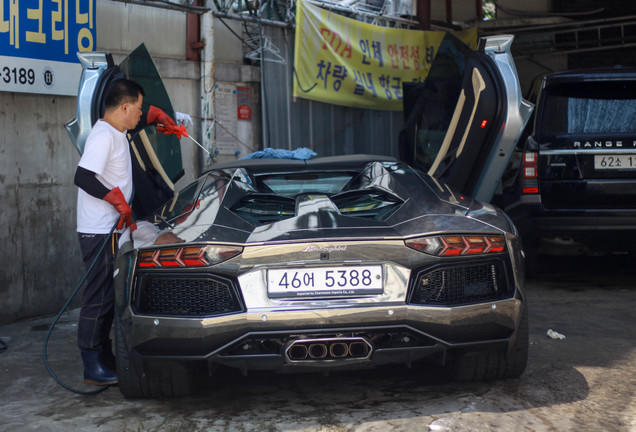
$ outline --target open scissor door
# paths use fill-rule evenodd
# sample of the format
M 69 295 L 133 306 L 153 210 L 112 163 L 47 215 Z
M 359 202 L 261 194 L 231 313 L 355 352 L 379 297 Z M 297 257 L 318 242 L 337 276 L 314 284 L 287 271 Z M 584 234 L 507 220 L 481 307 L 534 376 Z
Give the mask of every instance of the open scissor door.
M 474 51 L 448 33 L 442 43 L 433 63 L 430 73 L 424 83 L 410 86 L 405 93 L 405 127 L 400 136 L 400 157 L 460 192 L 484 201 L 491 200 L 521 133 L 532 111 L 532 105 L 522 99 L 520 86 L 510 51 L 513 36 L 497 36 L 480 39 L 478 51 Z

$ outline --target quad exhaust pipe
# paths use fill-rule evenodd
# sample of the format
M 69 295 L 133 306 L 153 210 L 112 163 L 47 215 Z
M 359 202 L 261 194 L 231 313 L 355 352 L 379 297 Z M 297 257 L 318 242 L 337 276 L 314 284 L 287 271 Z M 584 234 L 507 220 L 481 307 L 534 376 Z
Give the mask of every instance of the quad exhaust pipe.
M 373 347 L 369 341 L 361 337 L 346 337 L 342 338 L 299 339 L 290 342 L 286 347 L 284 351 L 285 358 L 289 362 L 294 362 L 318 360 L 359 359 L 368 359 L 371 355 L 373 351 Z

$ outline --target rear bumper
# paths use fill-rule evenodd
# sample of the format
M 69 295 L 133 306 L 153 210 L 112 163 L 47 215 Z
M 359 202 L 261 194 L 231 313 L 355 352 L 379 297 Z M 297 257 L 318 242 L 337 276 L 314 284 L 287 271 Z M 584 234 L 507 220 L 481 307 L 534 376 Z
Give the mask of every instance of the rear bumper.
M 630 209 L 546 209 L 541 204 L 539 195 L 524 197 L 514 206 L 510 208 L 507 212 L 521 233 L 525 245 L 534 244 L 538 240 L 570 239 L 576 249 L 592 249 L 603 252 L 636 250 L 636 210 Z
M 555 212 L 544 212 L 546 213 L 533 217 L 533 226 L 539 231 L 545 233 L 569 233 L 592 234 L 591 231 L 599 231 L 605 234 L 613 232 L 618 235 L 622 235 L 630 231 L 636 231 L 636 214 L 633 216 L 613 216 L 593 214 L 580 215 L 564 214 L 555 214 Z
M 158 318 L 127 315 L 122 316 L 122 324 L 130 338 L 126 344 L 133 349 L 131 355 L 149 367 L 156 363 L 206 364 L 211 372 L 218 364 L 244 370 L 266 370 L 289 371 L 360 369 L 390 363 L 410 363 L 426 358 L 441 364 L 445 362 L 447 353 L 454 350 L 495 349 L 506 350 L 514 340 L 521 317 L 522 302 L 514 298 L 495 302 L 450 308 L 397 305 L 382 307 L 359 307 L 306 311 L 250 311 L 235 315 L 204 319 Z M 326 354 L 321 356 L 320 346 L 312 355 L 290 350 L 298 340 L 308 348 L 312 343 L 325 344 Z M 343 353 L 351 348 L 351 355 Z M 352 342 L 357 345 L 354 353 Z

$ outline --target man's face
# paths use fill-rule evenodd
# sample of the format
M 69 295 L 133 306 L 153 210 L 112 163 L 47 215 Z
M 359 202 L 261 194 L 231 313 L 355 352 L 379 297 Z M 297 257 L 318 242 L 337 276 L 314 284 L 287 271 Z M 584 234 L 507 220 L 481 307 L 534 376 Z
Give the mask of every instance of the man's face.
M 126 129 L 134 129 L 139 122 L 142 112 L 143 96 L 140 94 L 135 102 L 131 103 L 125 103 L 124 106 L 125 115 L 126 123 Z

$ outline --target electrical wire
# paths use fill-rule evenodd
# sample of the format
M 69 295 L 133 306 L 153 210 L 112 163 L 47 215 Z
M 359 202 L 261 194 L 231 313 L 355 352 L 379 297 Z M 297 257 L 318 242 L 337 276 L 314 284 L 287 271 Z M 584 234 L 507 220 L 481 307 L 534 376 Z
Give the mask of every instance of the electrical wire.
M 252 46 L 248 41 L 244 39 L 239 35 L 227 24 L 223 18 L 219 17 L 216 18 L 236 37 L 244 44 L 250 49 L 253 50 L 257 48 L 256 46 Z
M 305 90 L 302 86 L 299 79 L 298 75 L 296 71 L 296 68 L 292 66 L 292 73 L 296 81 L 298 87 L 303 93 L 307 93 L 317 86 L 317 82 L 314 83 L 309 89 Z
M 318 83 L 316 82 L 307 89 L 304 89 L 301 84 L 295 67 L 292 63 L 292 75 L 296 82 L 299 89 L 300 90 L 304 93 L 308 93 L 316 87 Z M 290 53 L 291 49 L 290 45 L 286 37 L 283 38 L 285 44 L 288 57 L 292 57 Z
M 49 373 L 58 384 L 67 390 L 80 395 L 94 395 L 104 391 L 111 386 L 109 385 L 102 386 L 98 389 L 90 391 L 84 391 L 76 389 L 66 384 L 59 379 L 48 362 L 47 348 L 50 337 L 55 326 L 62 315 L 80 290 L 95 265 L 100 257 L 105 247 L 109 241 L 119 221 L 119 219 L 113 226 L 99 250 L 95 258 L 88 269 L 86 273 L 71 295 L 56 316 L 49 328 L 44 341 L 43 352 L 43 359 L 46 367 Z

